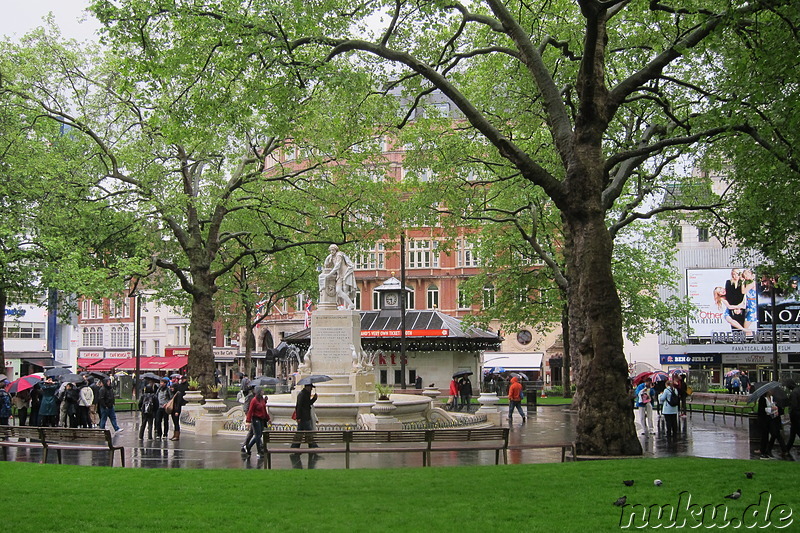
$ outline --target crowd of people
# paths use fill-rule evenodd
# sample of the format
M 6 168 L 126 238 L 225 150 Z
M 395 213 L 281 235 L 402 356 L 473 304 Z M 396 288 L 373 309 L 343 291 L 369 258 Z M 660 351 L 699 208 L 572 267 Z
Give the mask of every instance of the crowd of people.
M 655 417 L 663 418 L 665 429 L 665 437 L 672 440 L 678 436 L 678 418 L 686 416 L 687 409 L 688 387 L 685 374 L 677 374 L 667 379 L 655 382 L 649 377 L 643 380 L 635 389 L 631 388 L 633 401 L 637 410 L 642 435 L 648 436 L 656 434 L 655 426 L 658 422 Z
M 0 425 L 9 425 L 12 413 L 16 412 L 16 424 L 22 426 L 62 427 L 75 428 L 105 428 L 110 424 L 116 434 L 124 430 L 118 423 L 115 409 L 116 399 L 116 388 L 112 377 L 95 377 L 90 374 L 85 374 L 82 381 L 59 381 L 58 377 L 46 377 L 29 388 L 10 393 L 6 390 L 9 383 L 6 379 L 0 385 Z M 148 439 L 153 439 L 153 429 L 155 425 L 155 439 L 179 440 L 181 407 L 185 404 L 184 395 L 188 388 L 187 376 L 174 375 L 172 379 L 165 376 L 158 381 L 149 379 L 142 380 L 138 403 L 141 419 L 138 438 L 143 439 L 146 431 Z M 169 434 L 170 419 L 174 429 L 171 438 Z
M 7 392 L 8 380 L 4 380 L 0 388 L 0 425 L 9 425 L 13 406 L 16 413 L 16 425 L 31 426 L 80 428 L 97 427 L 104 423 L 103 415 L 112 420 L 112 424 L 116 426 L 116 417 L 109 415 L 109 410 L 113 411 L 113 392 L 110 379 L 103 380 L 85 376 L 82 382 L 59 382 L 57 378 L 48 377 L 29 388 L 11 393 Z M 111 400 L 106 400 L 106 390 L 111 390 Z

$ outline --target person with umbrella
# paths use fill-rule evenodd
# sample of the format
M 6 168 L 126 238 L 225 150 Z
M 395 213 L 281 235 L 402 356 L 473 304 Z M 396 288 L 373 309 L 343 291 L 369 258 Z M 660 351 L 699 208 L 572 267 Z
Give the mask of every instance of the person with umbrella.
M 472 390 L 472 386 L 468 376 L 469 374 L 464 373 L 461 377 L 458 382 L 458 389 L 460 394 L 461 406 L 469 412 L 471 400 Z
M 65 416 L 63 423 L 64 427 L 77 428 L 78 426 L 78 411 L 79 393 L 73 382 L 66 382 L 62 401 L 66 406 L 64 410 Z
M 761 431 L 761 459 L 772 459 L 772 449 L 776 440 L 778 440 L 781 450 L 781 454 L 784 459 L 790 458 L 787 453 L 781 429 L 780 414 L 780 409 L 773 399 L 773 394 L 771 389 L 766 389 L 758 400 L 757 416 L 759 427 Z
M 16 408 L 18 425 L 23 426 L 27 425 L 28 419 L 28 411 L 31 405 L 30 388 L 25 390 L 19 391 L 12 397 L 12 405 Z
M 312 407 L 318 397 L 316 393 L 312 394 L 313 384 L 309 382 L 303 384 L 303 389 L 297 394 L 296 406 L 295 410 L 297 423 L 297 431 L 313 431 L 313 425 Z M 302 441 L 302 437 L 299 433 L 291 445 L 292 448 L 299 448 Z M 311 437 L 307 436 L 306 441 L 311 449 L 319 446 Z
M 56 396 L 59 386 L 54 381 L 52 377 L 48 377 L 45 381 L 39 384 L 41 395 L 41 400 L 38 411 L 39 425 L 45 427 L 54 427 L 57 425 L 58 407 Z

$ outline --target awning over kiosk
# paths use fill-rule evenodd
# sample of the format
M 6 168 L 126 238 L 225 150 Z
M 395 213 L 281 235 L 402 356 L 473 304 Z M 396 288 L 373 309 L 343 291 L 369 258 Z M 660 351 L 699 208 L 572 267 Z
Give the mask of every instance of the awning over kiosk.
M 515 371 L 540 371 L 542 365 L 543 353 L 539 352 L 524 353 L 518 352 L 483 352 L 483 366 L 486 368 L 502 368 L 506 371 L 512 372 Z

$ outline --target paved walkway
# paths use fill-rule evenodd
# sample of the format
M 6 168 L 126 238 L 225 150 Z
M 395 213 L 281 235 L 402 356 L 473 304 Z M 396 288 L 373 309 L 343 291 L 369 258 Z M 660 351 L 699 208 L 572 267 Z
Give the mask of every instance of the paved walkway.
M 243 456 L 239 450 L 244 436 L 220 435 L 214 437 L 198 436 L 184 430 L 179 441 L 159 440 L 138 440 L 138 418 L 136 413 L 120 413 L 117 420 L 124 430 L 115 436 L 115 441 L 126 447 L 126 465 L 141 468 L 263 468 L 263 461 L 256 458 L 255 449 L 251 457 Z M 701 457 L 751 459 L 747 420 L 738 419 L 734 426 L 734 418 L 730 416 L 712 421 L 709 415 L 704 421 L 698 413 L 691 418 L 680 418 L 681 437 L 674 442 L 668 442 L 662 437 L 663 427 L 654 435 L 640 436 L 646 457 L 696 456 Z M 524 425 L 516 415 L 511 433 L 511 443 L 543 443 L 575 439 L 576 414 L 557 406 L 539 406 Z M 422 456 L 416 453 L 376 454 L 362 453 L 351 455 L 351 468 L 397 468 L 422 466 Z M 486 451 L 435 452 L 432 456 L 433 466 L 494 464 L 494 452 Z M 273 468 L 345 468 L 343 454 L 321 454 L 315 464 L 309 465 L 307 457 L 303 456 L 301 465 L 293 464 L 287 454 L 273 455 Z M 550 462 L 560 462 L 560 449 L 509 451 L 509 462 L 514 464 Z M 64 461 L 69 464 L 92 465 L 105 465 L 105 453 L 65 452 Z M 38 461 L 41 457 L 40 450 L 12 449 L 9 453 L 9 460 L 24 461 Z

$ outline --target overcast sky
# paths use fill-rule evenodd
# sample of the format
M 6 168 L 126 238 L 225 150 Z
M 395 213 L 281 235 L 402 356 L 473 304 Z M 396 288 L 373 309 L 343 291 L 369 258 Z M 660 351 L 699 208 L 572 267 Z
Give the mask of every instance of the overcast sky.
M 55 20 L 64 37 L 82 40 L 96 40 L 96 31 L 100 24 L 93 18 L 88 17 L 84 10 L 89 4 L 91 0 L 0 0 L 0 35 L 16 40 L 31 30 L 43 24 L 42 18 L 50 12 L 54 14 Z M 78 21 L 88 19 L 82 23 Z

